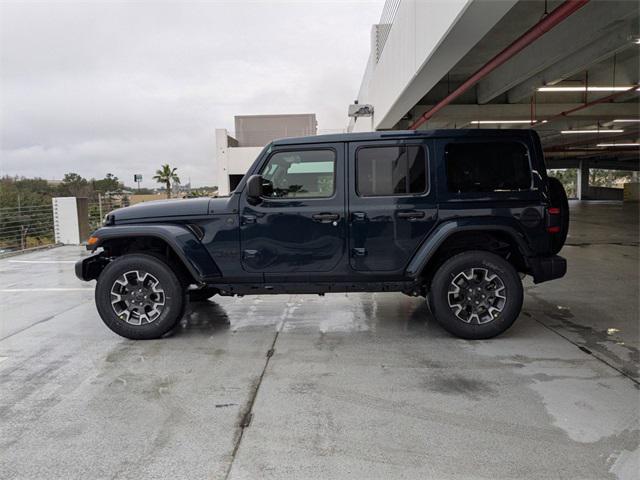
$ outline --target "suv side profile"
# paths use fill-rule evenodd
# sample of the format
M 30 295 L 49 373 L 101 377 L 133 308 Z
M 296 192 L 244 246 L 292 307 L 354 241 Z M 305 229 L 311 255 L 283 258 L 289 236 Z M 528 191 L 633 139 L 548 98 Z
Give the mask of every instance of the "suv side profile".
M 396 292 L 425 297 L 436 320 L 452 334 L 471 340 L 496 336 L 511 326 L 520 313 L 523 300 L 522 276 L 531 275 L 535 284 L 564 276 L 567 262 L 557 254 L 566 240 L 569 218 L 567 197 L 561 183 L 547 176 L 539 136 L 531 130 L 482 130 L 395 131 L 288 138 L 274 141 L 264 149 L 230 197 L 150 202 L 116 210 L 105 216 L 105 225 L 93 233 L 86 247 L 95 253 L 76 263 L 76 275 L 83 280 L 97 279 L 95 298 L 99 314 L 110 330 L 130 339 L 157 339 L 173 329 L 182 317 L 187 301 L 205 300 L 215 295 L 351 292 Z

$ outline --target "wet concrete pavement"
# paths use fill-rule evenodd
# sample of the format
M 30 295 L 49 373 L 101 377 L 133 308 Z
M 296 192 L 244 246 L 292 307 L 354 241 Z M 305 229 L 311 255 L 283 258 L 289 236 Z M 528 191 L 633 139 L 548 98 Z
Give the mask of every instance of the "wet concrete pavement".
M 334 294 L 323 297 L 304 295 L 227 298 L 192 306 L 175 334 L 160 341 L 134 342 L 119 338 L 102 325 L 93 305 L 92 285 L 75 280 L 71 264 L 85 252 L 76 247 L 63 247 L 0 260 L 0 478 L 214 478 L 622 478 L 636 478 L 639 464 L 638 313 L 638 207 L 596 203 L 573 205 L 574 220 L 568 246 L 562 251 L 570 263 L 566 279 L 535 286 L 528 282 L 525 309 L 513 328 L 495 340 L 472 342 L 452 338 L 433 322 L 423 300 L 396 294 Z

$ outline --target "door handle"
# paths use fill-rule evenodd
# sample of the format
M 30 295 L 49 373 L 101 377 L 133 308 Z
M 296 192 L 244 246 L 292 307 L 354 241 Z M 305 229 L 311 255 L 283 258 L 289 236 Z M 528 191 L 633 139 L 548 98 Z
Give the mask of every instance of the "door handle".
M 321 213 L 317 214 L 312 214 L 312 219 L 317 222 L 324 223 L 329 223 L 333 221 L 337 221 L 340 217 L 340 215 L 335 213 Z
M 398 212 L 398 217 L 401 218 L 405 218 L 409 220 L 419 219 L 425 217 L 425 212 L 423 211 L 402 211 Z

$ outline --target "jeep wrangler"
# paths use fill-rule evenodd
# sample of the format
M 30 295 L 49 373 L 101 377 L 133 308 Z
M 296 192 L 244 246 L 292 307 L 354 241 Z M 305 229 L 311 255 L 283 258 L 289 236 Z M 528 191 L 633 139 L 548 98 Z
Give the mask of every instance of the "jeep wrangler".
M 566 240 L 569 220 L 568 200 L 560 182 L 547 176 L 539 136 L 532 130 L 473 130 L 395 131 L 315 136 L 277 140 L 266 146 L 229 197 L 148 202 L 116 210 L 105 216 L 104 225 L 92 234 L 86 245 L 94 254 L 76 262 L 76 276 L 85 281 L 96 279 L 95 300 L 99 315 L 111 330 L 130 339 L 160 338 L 179 323 L 188 301 L 206 300 L 214 295 L 351 292 L 396 292 L 425 297 L 435 319 L 451 334 L 468 339 L 486 339 L 506 331 L 518 317 L 523 303 L 522 277 L 530 274 L 535 284 L 564 276 L 567 261 L 557 255 Z

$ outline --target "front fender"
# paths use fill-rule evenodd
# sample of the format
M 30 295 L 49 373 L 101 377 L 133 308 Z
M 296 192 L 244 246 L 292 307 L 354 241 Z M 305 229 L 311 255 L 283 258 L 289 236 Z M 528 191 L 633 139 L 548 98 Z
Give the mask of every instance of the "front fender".
M 220 271 L 206 249 L 190 229 L 184 226 L 171 224 L 150 224 L 126 225 L 102 227 L 97 230 L 91 235 L 98 240 L 86 247 L 92 251 L 111 240 L 147 237 L 156 238 L 166 243 L 173 251 L 197 281 L 206 282 L 207 279 L 221 276 Z
M 452 235 L 459 232 L 472 231 L 484 232 L 491 231 L 499 231 L 508 234 L 516 243 L 521 253 L 527 257 L 533 255 L 522 233 L 519 229 L 505 221 L 501 222 L 495 218 L 477 218 L 467 219 L 461 218 L 444 222 L 437 226 L 435 229 L 423 243 L 413 257 L 406 270 L 406 275 L 415 278 L 423 269 L 442 244 Z

